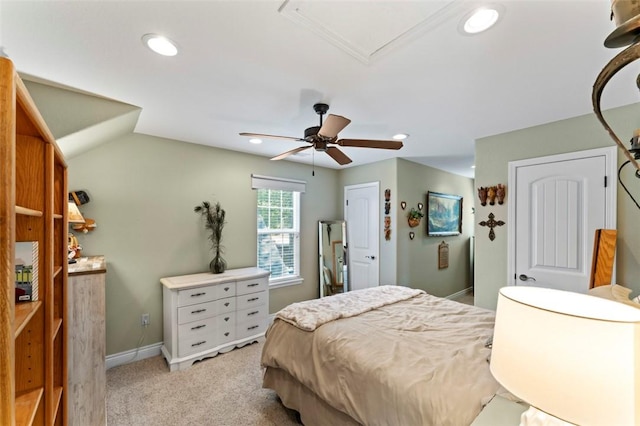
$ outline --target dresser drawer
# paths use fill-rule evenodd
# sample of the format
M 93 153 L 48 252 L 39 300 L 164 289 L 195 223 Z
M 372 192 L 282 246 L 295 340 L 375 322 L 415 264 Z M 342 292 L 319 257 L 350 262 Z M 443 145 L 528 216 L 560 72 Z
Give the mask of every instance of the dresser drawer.
M 255 320 L 243 323 L 238 325 L 236 329 L 236 339 L 242 339 L 250 336 L 254 336 L 259 334 L 263 334 L 267 328 L 268 318 L 257 318 Z
M 257 306 L 242 310 L 237 311 L 236 318 L 237 324 L 241 324 L 247 322 L 254 322 L 258 319 L 262 319 L 268 317 L 268 307 L 265 303 L 264 305 Z
M 178 324 L 180 325 L 194 321 L 202 320 L 211 317 L 215 316 L 217 313 L 217 301 L 202 303 L 178 308 Z
M 227 315 L 221 315 L 216 318 L 217 322 L 216 333 L 218 344 L 222 344 L 235 340 L 236 332 L 236 322 L 235 313 L 231 313 Z
M 242 310 L 260 306 L 266 304 L 268 300 L 267 295 L 267 291 L 262 291 L 262 292 L 246 294 L 237 296 L 237 310 Z
M 203 334 L 197 333 L 184 339 L 179 339 L 178 356 L 182 357 L 187 356 L 191 354 L 197 353 L 215 347 L 217 344 L 216 338 L 214 333 L 207 334 L 203 332 L 201 333 Z
M 266 291 L 268 287 L 268 279 L 269 278 L 265 277 L 248 280 L 237 281 L 236 286 L 236 295 L 242 295 L 262 291 Z
M 229 283 L 220 284 L 216 286 L 216 299 L 225 298 L 231 297 L 236 295 L 236 282 L 227 282 Z
M 214 334 L 217 326 L 217 317 L 211 317 L 206 319 L 191 322 L 184 324 L 178 326 L 178 334 L 179 340 L 195 338 L 198 336 L 202 337 L 208 335 Z
M 217 289 L 215 285 L 187 289 L 178 291 L 178 306 L 186 306 L 199 303 L 211 301 L 217 299 Z
M 228 312 L 232 312 L 236 311 L 237 301 L 236 297 L 231 297 L 227 298 L 216 300 L 216 313 L 220 314 Z

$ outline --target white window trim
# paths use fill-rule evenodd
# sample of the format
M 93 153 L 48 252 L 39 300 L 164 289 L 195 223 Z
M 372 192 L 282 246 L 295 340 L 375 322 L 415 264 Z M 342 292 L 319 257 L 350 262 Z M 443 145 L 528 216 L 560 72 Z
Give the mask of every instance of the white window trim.
M 302 284 L 305 280 L 300 276 L 296 276 L 294 277 L 276 278 L 272 280 L 270 278 L 269 284 L 269 288 L 278 288 L 298 285 Z
M 300 240 L 301 236 L 300 225 L 301 216 L 300 195 L 306 191 L 306 181 L 301 181 L 297 180 L 266 176 L 252 174 L 252 189 L 264 189 L 290 191 L 294 193 L 294 210 L 298 212 L 294 219 L 294 229 L 289 229 L 275 230 L 268 232 L 264 232 L 261 234 L 288 232 L 297 234 L 296 243 L 296 263 L 297 275 L 284 277 L 273 278 L 269 277 L 269 288 L 277 288 L 303 284 L 304 280 L 301 275 L 301 257 Z M 262 233 L 258 232 L 258 235 Z

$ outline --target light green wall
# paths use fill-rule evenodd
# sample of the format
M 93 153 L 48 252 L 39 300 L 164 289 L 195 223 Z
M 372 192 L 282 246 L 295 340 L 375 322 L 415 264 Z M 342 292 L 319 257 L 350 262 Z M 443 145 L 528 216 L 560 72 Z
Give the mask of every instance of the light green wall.
M 212 254 L 199 216 L 192 209 L 204 200 L 219 201 L 226 212 L 227 223 L 222 234 L 228 268 L 254 266 L 256 262 L 256 194 L 251 189 L 251 173 L 303 180 L 307 181 L 307 192 L 301 195 L 301 272 L 304 284 L 270 290 L 270 312 L 274 312 L 291 303 L 318 297 L 318 220 L 342 217 L 337 170 L 315 167 L 315 177 L 311 177 L 311 166 L 286 161 L 274 162 L 262 157 L 143 135 L 132 134 L 103 145 L 69 160 L 69 190 L 87 190 L 92 200 L 80 209 L 85 216 L 96 220 L 98 226 L 92 233 L 78 236 L 85 255 L 105 255 L 108 264 L 106 299 L 107 353 L 112 354 L 136 348 L 141 334 L 140 315 L 146 312 L 151 314 L 151 322 L 142 346 L 162 341 L 162 294 L 159 278 L 207 271 Z
M 344 186 L 351 185 L 378 182 L 380 191 L 379 197 L 381 205 L 380 209 L 379 272 L 379 279 L 380 285 L 397 285 L 396 268 L 396 255 L 397 231 L 399 202 L 397 196 L 397 159 L 391 159 L 360 166 L 340 170 L 339 179 L 340 202 L 342 210 L 344 205 Z M 391 239 L 387 242 L 384 235 L 384 192 L 386 188 L 391 190 Z M 341 217 L 345 216 L 343 211 Z
M 344 204 L 344 186 L 373 182 L 380 182 L 380 284 L 401 285 L 423 289 L 432 294 L 440 296 L 447 296 L 471 286 L 469 272 L 469 240 L 473 232 L 473 180 L 405 160 L 395 158 L 370 164 L 341 170 L 339 176 L 340 190 Z M 428 190 L 460 195 L 464 196 L 463 209 L 463 235 L 444 238 L 450 245 L 450 267 L 443 270 L 438 270 L 437 245 L 444 239 L 427 237 L 424 220 L 419 227 L 413 228 L 416 236 L 412 242 L 408 236 L 411 229 L 408 225 L 406 215 L 411 207 L 420 202 L 426 205 L 426 194 Z M 384 191 L 391 188 L 391 241 L 384 239 Z M 407 209 L 403 211 L 400 206 L 401 201 L 407 201 Z
M 397 284 L 423 289 L 431 294 L 442 297 L 453 294 L 471 286 L 469 246 L 474 229 L 474 221 L 473 208 L 474 204 L 473 187 L 473 180 L 412 162 L 398 159 L 398 193 L 392 206 L 401 212 L 396 227 L 398 238 L 397 261 Z M 428 191 L 459 195 L 463 197 L 463 219 L 462 234 L 458 236 L 440 237 L 430 237 L 426 235 L 426 196 Z M 406 216 L 412 206 L 416 208 L 419 202 L 424 204 L 423 212 L 425 216 L 418 227 L 412 228 L 408 225 Z M 438 269 L 438 246 L 444 240 L 449 246 L 449 268 Z M 403 200 L 407 202 L 406 210 L 402 211 L 399 204 Z M 409 231 L 415 231 L 415 238 L 410 240 Z
M 481 139 L 476 142 L 476 162 L 475 187 L 494 185 L 498 183 L 508 183 L 508 162 L 523 159 L 610 146 L 614 145 L 612 140 L 593 114 L 583 116 Z M 507 220 L 507 202 L 502 206 L 492 206 L 480 207 L 478 202 L 476 228 L 475 297 L 476 305 L 492 309 L 496 307 L 498 289 L 507 284 L 507 231 L 501 228 L 496 228 L 496 238 L 492 243 L 487 236 L 488 230 L 477 225 L 481 217 L 485 217 L 490 212 L 494 212 L 496 219 Z M 617 217 L 618 236 L 616 262 L 618 283 L 634 289 L 634 292 L 640 291 L 640 280 L 637 275 L 640 270 L 640 236 L 638 232 L 637 221 L 640 217 L 640 212 L 619 185 L 618 188 Z M 605 117 L 617 134 L 624 140 L 628 140 L 636 127 L 640 127 L 640 103 L 606 111 Z M 622 177 L 636 198 L 640 200 L 640 180 L 634 178 L 629 165 Z M 507 199 L 511 189 L 507 186 Z M 619 152 L 619 164 L 623 157 Z M 617 182 L 615 176 L 610 180 Z
M 139 109 L 138 107 L 111 100 L 105 98 L 31 81 L 27 79 L 25 85 L 41 113 L 46 120 L 48 126 L 54 137 L 58 139 L 93 126 L 97 124 Z M 64 108 L 59 107 L 64 104 Z M 70 121 L 69 117 L 74 117 Z

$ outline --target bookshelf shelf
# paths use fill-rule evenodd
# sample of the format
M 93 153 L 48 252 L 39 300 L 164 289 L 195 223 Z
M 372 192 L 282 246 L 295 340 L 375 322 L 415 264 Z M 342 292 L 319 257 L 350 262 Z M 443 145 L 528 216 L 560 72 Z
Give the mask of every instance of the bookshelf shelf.
M 53 393 L 54 410 L 60 415 L 60 407 L 62 399 L 63 390 L 63 386 L 58 386 L 54 388 Z M 56 420 L 57 419 L 54 419 L 54 425 Z
M 60 331 L 62 324 L 62 319 L 55 319 L 53 322 L 53 327 L 52 336 L 53 338 L 57 337 L 59 331 Z
M 42 301 L 36 301 L 34 302 L 25 302 L 16 304 L 15 309 L 14 332 L 14 338 L 18 336 L 24 328 L 25 326 L 42 306 Z
M 16 397 L 15 407 L 16 409 L 16 425 L 30 425 L 34 424 L 41 402 L 44 391 L 43 388 L 39 388 Z

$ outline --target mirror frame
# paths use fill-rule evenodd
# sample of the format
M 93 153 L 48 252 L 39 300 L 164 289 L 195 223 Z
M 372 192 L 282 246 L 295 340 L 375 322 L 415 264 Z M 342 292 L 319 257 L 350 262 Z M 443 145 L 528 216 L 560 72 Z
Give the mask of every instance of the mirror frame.
M 348 256 L 346 231 L 346 221 L 342 220 L 320 220 L 318 223 L 318 280 L 319 296 L 324 297 L 329 295 L 348 291 L 349 279 L 349 270 L 347 260 Z M 324 284 L 325 278 L 323 277 L 324 269 L 323 257 L 330 256 L 333 276 L 331 280 L 335 281 L 336 271 L 338 263 L 335 256 L 336 252 L 336 244 L 342 243 L 343 272 L 342 277 L 343 277 L 341 291 L 332 292 L 330 289 L 329 292 Z M 341 239 L 331 239 L 325 231 L 327 225 L 339 225 L 342 232 Z M 333 282 L 330 287 L 338 287 Z M 324 253 L 325 248 L 330 252 Z M 346 266 L 346 274 L 344 271 Z

